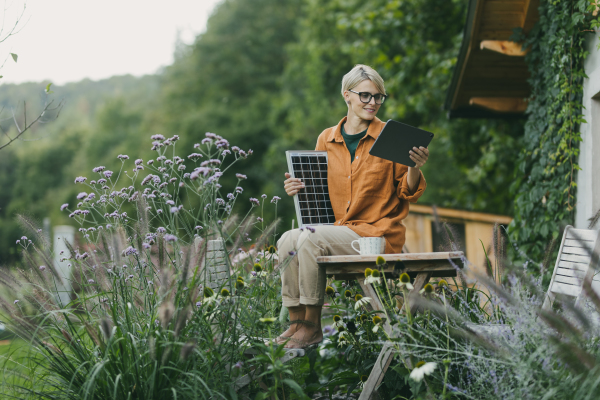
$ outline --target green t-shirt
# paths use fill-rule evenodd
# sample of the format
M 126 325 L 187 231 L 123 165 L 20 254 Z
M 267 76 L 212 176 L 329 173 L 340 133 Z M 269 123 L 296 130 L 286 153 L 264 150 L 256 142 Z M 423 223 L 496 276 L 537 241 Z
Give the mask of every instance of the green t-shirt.
M 350 153 L 351 159 L 351 164 L 355 158 L 355 152 L 359 142 L 366 135 L 368 128 L 361 132 L 354 135 L 350 135 L 346 133 L 344 128 L 344 124 L 342 124 L 341 133 L 348 149 Z

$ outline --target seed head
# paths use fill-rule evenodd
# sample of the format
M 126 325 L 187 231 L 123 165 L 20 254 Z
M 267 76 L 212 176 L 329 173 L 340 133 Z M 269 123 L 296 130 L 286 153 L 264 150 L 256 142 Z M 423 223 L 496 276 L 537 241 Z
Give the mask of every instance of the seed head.
M 365 278 L 372 275 L 373 270 L 369 268 L 366 268 L 364 272 Z
M 366 375 L 361 375 L 360 379 L 362 383 L 364 383 L 368 380 L 368 376 Z
M 405 284 L 408 283 L 410 283 L 410 278 L 408 274 L 406 273 L 402 273 L 400 277 L 400 281 Z
M 378 256 L 376 260 L 376 265 L 382 265 L 386 263 L 385 259 L 383 258 L 385 257 L 379 256 Z
M 209 287 L 205 287 L 204 290 L 204 297 L 206 298 L 213 297 L 214 295 L 214 291 Z
M 229 290 L 225 288 L 224 287 L 221 291 L 221 296 L 224 297 L 228 297 L 230 294 Z
M 364 297 L 360 294 L 356 294 L 355 297 L 355 301 L 358 301 L 362 299 Z
M 257 264 L 254 264 L 253 270 L 256 272 L 260 272 L 264 269 L 262 267 L 259 263 L 255 263 Z
M 424 292 L 428 294 L 433 293 L 434 289 L 432 285 L 428 283 L 424 286 Z
M 376 270 L 373 270 L 372 273 L 372 277 L 377 278 L 381 276 L 381 275 L 380 271 Z
M 341 321 L 341 317 L 338 315 L 334 315 L 333 320 L 335 322 L 337 322 Z
M 382 322 L 382 318 L 378 316 L 374 316 L 372 320 L 375 325 L 376 323 L 376 325 Z
M 352 297 L 352 294 L 350 290 L 346 290 L 344 293 L 344 295 L 347 299 L 348 298 Z
M 259 318 L 259 321 L 264 324 L 268 325 L 273 323 L 277 320 L 276 319 L 275 317 L 265 317 L 263 318 Z
M 442 279 L 436 284 L 440 287 L 447 287 L 448 285 L 447 281 L 443 279 Z
M 332 296 L 335 294 L 335 291 L 333 287 L 329 286 L 327 286 L 325 291 L 327 295 Z

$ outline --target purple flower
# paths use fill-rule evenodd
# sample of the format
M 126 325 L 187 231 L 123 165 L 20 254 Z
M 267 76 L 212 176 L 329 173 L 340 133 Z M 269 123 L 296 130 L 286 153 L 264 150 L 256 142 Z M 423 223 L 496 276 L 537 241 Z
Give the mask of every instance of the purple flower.
M 169 234 L 165 234 L 164 237 L 165 241 L 170 242 L 175 242 L 177 241 L 177 237 L 175 235 Z
M 129 274 L 128 279 L 132 279 L 134 276 L 135 275 L 130 275 Z
M 253 154 L 253 150 L 251 149 L 248 150 L 248 155 L 252 155 Z
M 77 195 L 77 199 L 81 200 L 82 199 L 86 197 L 87 197 L 88 194 L 85 192 L 81 192 Z
M 147 243 L 144 242 L 142 245 L 143 248 L 146 249 L 150 249 L 151 247 L 151 245 Z
M 236 173 L 236 177 L 239 179 L 247 179 L 247 176 L 243 174 L 239 173 Z
M 202 302 L 200 301 L 199 300 L 196 304 L 197 307 L 201 307 L 202 306 Z
M 101 179 L 98 180 L 98 184 L 99 184 L 103 185 L 107 182 L 106 179 L 101 178 Z
M 120 155 L 117 156 L 117 158 L 121 160 L 125 160 L 129 159 L 129 156 L 120 154 Z
M 127 256 L 130 255 L 137 255 L 138 253 L 138 252 L 134 247 L 130 246 L 124 250 L 123 253 L 123 254 Z
M 92 284 L 96 282 L 92 279 L 90 279 L 89 278 L 88 283 Z
M 262 194 L 261 197 L 262 199 L 266 199 L 267 197 L 267 195 L 266 194 Z
M 234 364 L 233 368 L 238 369 L 238 370 L 242 368 L 243 364 L 241 361 L 239 361 L 235 364 Z
M 93 172 L 94 172 L 98 173 L 103 171 L 105 168 L 105 166 L 100 166 L 93 168 Z
M 217 205 L 223 206 L 225 205 L 225 201 L 224 200 L 220 198 L 216 198 L 215 202 L 216 202 Z
M 205 134 L 206 138 L 215 139 L 217 138 L 217 135 L 213 133 L 207 132 Z
M 231 149 L 232 151 L 237 152 L 241 149 L 237 146 L 232 146 Z
M 254 198 L 250 198 L 249 201 L 254 204 L 256 205 L 260 205 L 260 203 L 258 199 Z
M 277 196 L 274 196 L 271 201 L 271 203 L 273 203 L 277 204 L 278 201 L 282 199 L 281 198 Z
M 61 211 L 65 210 L 68 206 L 69 204 L 67 203 L 65 203 L 61 205 L 60 209 Z
M 257 217 L 257 221 L 262 222 L 263 222 L 263 218 L 259 217 Z
M 238 187 L 235 188 L 235 192 L 239 194 L 241 194 L 243 192 L 243 188 L 238 186 Z
M 19 301 L 18 299 L 16 300 L 14 300 L 14 301 L 15 306 Z
M 106 229 L 111 229 L 112 227 L 112 225 L 111 224 L 107 224 L 106 227 Z
M 104 171 L 103 174 L 105 177 L 105 178 L 110 179 L 113 174 L 113 172 L 108 170 L 106 171 Z
M 251 275 L 255 277 L 257 275 L 256 271 L 251 271 Z
M 44 271 L 46 268 L 47 267 L 43 265 L 42 264 L 39 268 L 40 271 Z
M 165 137 L 164 136 L 160 134 L 155 134 L 157 135 L 152 135 L 151 138 L 153 140 L 165 140 Z
M 83 183 L 85 182 L 87 178 L 82 176 L 80 176 L 75 179 L 75 183 Z
M 152 160 L 147 161 L 147 165 L 152 165 L 154 162 L 154 160 L 150 159 Z
M 225 139 L 220 139 L 216 141 L 215 144 L 217 148 L 228 148 L 229 146 L 229 142 Z
M 179 210 L 179 208 L 177 207 L 171 207 L 170 210 L 171 213 L 177 213 Z
M 197 226 L 193 229 L 198 230 L 202 230 L 203 228 L 204 227 L 197 225 L 199 226 Z
M 292 256 L 296 255 L 296 252 L 294 251 L 289 251 L 289 255 Z
M 136 159 L 135 161 L 135 165 L 138 166 L 142 164 L 143 164 L 143 160 L 141 159 Z
M 315 228 L 308 226 L 305 228 L 311 232 L 311 233 L 315 233 Z
M 203 140 L 202 138 L 201 144 L 211 143 L 212 141 L 212 140 L 208 138 L 204 138 Z
M 203 157 L 203 155 L 198 153 L 193 153 L 188 156 L 188 159 L 191 159 L 193 161 L 197 161 L 198 159 Z
M 239 153 L 241 157 L 246 158 L 247 156 L 246 152 L 242 150 L 239 150 Z

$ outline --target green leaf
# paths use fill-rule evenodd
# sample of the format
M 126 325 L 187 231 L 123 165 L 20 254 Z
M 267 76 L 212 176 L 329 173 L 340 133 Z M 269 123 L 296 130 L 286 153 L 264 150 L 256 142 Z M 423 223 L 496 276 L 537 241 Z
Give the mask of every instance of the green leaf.
M 15 63 L 16 61 L 17 63 L 18 57 L 18 55 L 14 53 L 10 53 L 10 54 L 12 57 Z
M 304 392 L 300 385 L 293 380 L 291 379 L 284 379 L 283 382 L 284 383 L 290 387 L 300 398 L 304 399 L 308 399 L 308 397 Z
M 52 83 L 50 83 L 46 86 L 45 91 L 48 94 L 50 94 L 54 92 L 50 90 L 50 89 L 52 85 Z

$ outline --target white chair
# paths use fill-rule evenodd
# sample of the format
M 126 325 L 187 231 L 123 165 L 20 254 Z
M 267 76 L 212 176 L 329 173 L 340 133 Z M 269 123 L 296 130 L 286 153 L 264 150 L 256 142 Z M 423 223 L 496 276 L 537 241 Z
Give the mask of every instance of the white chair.
M 600 289 L 600 278 L 595 273 L 599 268 L 597 255 L 600 254 L 600 231 L 580 229 L 576 229 L 568 225 L 565 229 L 551 281 L 542 308 L 547 309 L 551 309 L 557 295 L 569 296 L 576 298 L 576 306 L 580 303 L 584 296 L 582 288 L 583 284 L 586 279 L 593 279 L 596 283 L 593 284 Z M 600 293 L 600 290 L 595 292 Z

